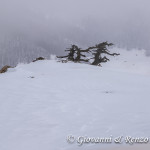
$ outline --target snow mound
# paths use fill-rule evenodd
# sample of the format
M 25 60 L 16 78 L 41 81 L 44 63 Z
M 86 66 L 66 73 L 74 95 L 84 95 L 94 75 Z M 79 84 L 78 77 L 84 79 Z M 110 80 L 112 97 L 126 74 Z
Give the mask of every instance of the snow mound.
M 28 64 L 20 64 L 14 69 L 4 74 L 0 75 L 0 93 L 0 150 L 50 150 L 91 149 L 97 148 L 102 149 L 102 145 L 89 144 L 79 147 L 77 143 L 71 144 L 67 143 L 66 137 L 71 134 L 76 137 L 80 136 L 101 137 L 126 135 L 139 136 L 146 136 L 150 135 L 150 121 L 149 117 L 150 111 L 149 107 L 150 103 L 149 99 L 150 97 L 150 68 L 150 58 L 144 56 L 144 51 L 129 51 L 129 52 L 117 49 L 122 54 L 119 56 L 114 58 L 110 58 L 111 61 L 106 64 L 102 64 L 103 67 L 99 67 L 85 64 L 73 63 L 59 63 L 55 60 L 46 60 Z

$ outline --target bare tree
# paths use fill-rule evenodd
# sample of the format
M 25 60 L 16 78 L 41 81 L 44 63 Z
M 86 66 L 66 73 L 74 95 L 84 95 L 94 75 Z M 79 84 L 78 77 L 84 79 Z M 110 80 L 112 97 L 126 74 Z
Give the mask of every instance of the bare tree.
M 64 56 L 57 56 L 57 58 L 67 58 L 68 61 L 81 62 L 82 61 L 87 62 L 90 60 L 88 59 L 83 59 L 86 58 L 86 55 L 82 54 L 83 53 L 89 52 L 91 50 L 89 49 L 83 50 L 76 45 L 72 45 L 71 48 L 70 48 L 64 51 L 69 51 L 68 55 Z M 76 57 L 75 55 L 76 53 Z
M 121 54 L 114 53 L 110 53 L 107 48 L 108 47 L 114 45 L 112 43 L 104 42 L 102 43 L 101 43 L 97 45 L 96 45 L 94 49 L 96 48 L 96 50 L 92 50 L 95 52 L 93 53 L 91 53 L 95 56 L 91 59 L 95 59 L 94 60 L 92 64 L 93 65 L 99 65 L 101 63 L 109 61 L 109 60 L 106 56 L 102 57 L 102 54 L 110 55 L 111 56 L 116 56 Z
M 76 49 L 76 45 L 72 45 L 71 48 L 70 48 L 64 51 L 69 51 L 68 55 L 64 56 L 57 56 L 57 58 L 66 58 L 70 61 L 74 61 L 74 57 Z
M 80 48 L 76 45 L 72 45 L 70 49 L 64 50 L 69 52 L 68 55 L 64 56 L 57 56 L 57 58 L 68 58 L 64 61 L 82 62 L 81 61 L 85 62 L 89 62 L 89 61 L 88 57 L 87 59 L 85 54 L 82 53 L 93 53 L 91 54 L 95 57 L 89 59 L 93 59 L 95 60 L 93 61 L 92 65 L 100 65 L 102 63 L 109 61 L 109 60 L 105 55 L 103 58 L 102 54 L 110 55 L 111 56 L 116 56 L 121 54 L 114 53 L 110 53 L 107 48 L 108 47 L 113 45 L 112 43 L 105 42 L 98 44 L 92 47 L 90 47 L 84 50 Z

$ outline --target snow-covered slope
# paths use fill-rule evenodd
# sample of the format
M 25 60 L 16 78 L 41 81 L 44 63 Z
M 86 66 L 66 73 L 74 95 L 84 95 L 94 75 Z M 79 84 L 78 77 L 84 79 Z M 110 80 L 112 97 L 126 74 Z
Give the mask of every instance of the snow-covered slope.
M 21 64 L 5 73 L 0 75 L 0 150 L 54 150 L 93 149 L 96 147 L 103 149 L 101 144 L 85 144 L 79 148 L 77 143 L 71 144 L 67 144 L 66 137 L 71 134 L 76 137 L 80 136 L 97 137 L 119 136 L 121 135 L 125 136 L 129 135 L 136 136 L 150 136 L 150 111 L 149 107 L 150 103 L 150 58 L 145 58 L 143 51 L 134 51 L 126 52 L 118 50 L 122 55 L 111 59 L 107 64 L 103 64 L 103 67 L 98 67 L 85 64 L 69 63 L 60 63 L 53 60 L 38 61 L 38 62 L 27 64 Z

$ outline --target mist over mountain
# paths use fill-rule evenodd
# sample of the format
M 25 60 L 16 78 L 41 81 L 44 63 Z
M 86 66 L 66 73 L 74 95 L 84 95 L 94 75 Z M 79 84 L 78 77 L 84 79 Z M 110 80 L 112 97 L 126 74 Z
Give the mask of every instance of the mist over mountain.
M 119 47 L 130 49 L 134 48 L 141 49 L 146 49 L 148 55 L 150 52 L 150 22 L 149 18 L 150 10 L 150 4 L 149 0 L 102 0 L 31 0 L 1 0 L 0 3 L 0 66 L 7 64 L 11 65 L 15 65 L 19 62 L 27 62 L 40 55 L 47 56 L 47 57 L 52 54 L 62 55 L 65 48 L 74 43 L 82 47 L 86 47 L 98 43 L 102 41 L 107 41 L 115 43 Z

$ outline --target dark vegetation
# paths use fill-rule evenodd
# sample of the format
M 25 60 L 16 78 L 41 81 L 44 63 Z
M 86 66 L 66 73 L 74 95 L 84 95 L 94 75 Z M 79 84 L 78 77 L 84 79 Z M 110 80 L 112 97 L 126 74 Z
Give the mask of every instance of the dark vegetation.
M 7 66 L 7 65 L 3 67 L 0 71 L 0 73 L 4 73 L 7 72 L 8 68 L 13 68 L 11 66 Z
M 69 53 L 65 56 L 57 56 L 57 58 L 60 58 L 63 63 L 65 63 L 69 61 L 76 62 L 83 62 L 90 63 L 91 58 L 94 61 L 90 64 L 92 65 L 101 66 L 101 63 L 104 63 L 110 60 L 104 55 L 117 56 L 121 54 L 114 53 L 110 53 L 110 51 L 108 49 L 109 46 L 113 46 L 113 44 L 112 43 L 104 42 L 99 44 L 98 44 L 94 46 L 90 47 L 86 49 L 82 49 L 80 48 L 76 45 L 72 45 L 71 48 L 66 49 L 65 51 Z M 14 68 L 12 67 L 7 65 L 3 67 L 0 71 L 0 73 L 4 73 L 7 72 L 8 68 Z M 39 57 L 34 60 L 31 62 L 35 62 L 41 60 L 45 60 L 45 58 L 43 57 Z
M 114 53 L 110 53 L 110 50 L 109 52 L 108 47 L 113 46 L 113 44 L 111 43 L 106 42 L 102 42 L 102 43 L 96 45 L 88 48 L 84 50 L 80 48 L 76 45 L 72 45 L 71 48 L 70 48 L 64 51 L 68 52 L 68 55 L 64 56 L 58 56 L 56 57 L 62 59 L 62 62 L 72 61 L 75 62 L 89 62 L 90 58 L 91 59 L 94 61 L 90 64 L 95 65 L 101 65 L 99 64 L 104 63 L 110 60 L 105 56 L 102 55 L 104 55 L 117 56 L 121 54 Z M 88 58 L 86 54 L 88 54 L 89 57 Z M 65 59 L 65 60 L 63 59 L 64 57 Z M 92 59 L 91 57 L 92 55 Z
M 0 74 L 3 73 L 7 72 L 9 68 L 15 68 L 7 65 L 5 65 L 5 66 L 1 68 L 0 73 Z M 37 58 L 31 62 L 35 62 L 41 60 L 45 60 L 45 58 L 43 57 L 39 57 Z M 35 77 L 30 77 L 33 78 Z
M 43 57 L 39 57 L 37 58 L 31 62 L 35 62 L 39 60 L 45 60 L 45 58 Z

